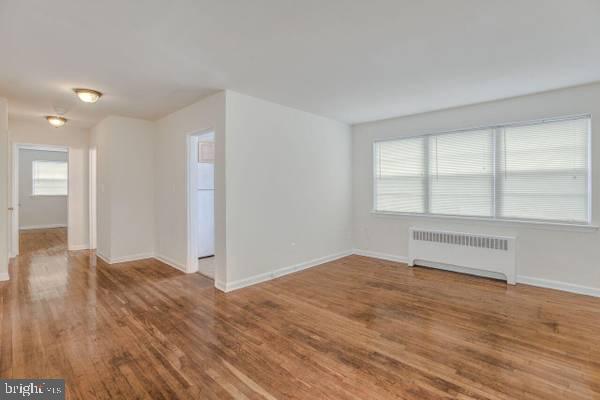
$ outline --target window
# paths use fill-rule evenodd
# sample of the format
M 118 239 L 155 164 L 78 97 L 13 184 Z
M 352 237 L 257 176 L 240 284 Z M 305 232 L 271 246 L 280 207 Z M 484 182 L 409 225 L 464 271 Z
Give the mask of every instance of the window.
M 590 224 L 590 163 L 589 154 L 590 116 L 523 124 L 498 126 L 481 129 L 376 142 L 374 146 L 374 211 L 436 215 L 478 217 L 497 219 L 547 221 Z
M 32 193 L 33 196 L 66 196 L 68 193 L 68 169 L 67 162 L 63 161 L 48 161 L 36 160 L 32 162 L 32 180 L 33 184 Z
M 378 164 L 377 173 L 376 189 L 377 209 L 400 212 L 425 213 L 425 182 L 424 175 L 425 138 L 419 137 L 382 143 L 376 147 Z
M 489 217 L 493 215 L 493 195 L 492 191 L 493 181 L 493 145 L 492 138 L 493 134 L 491 130 L 482 130 L 451 134 L 439 135 L 429 137 L 429 181 L 430 199 L 429 212 L 435 214 L 475 216 Z

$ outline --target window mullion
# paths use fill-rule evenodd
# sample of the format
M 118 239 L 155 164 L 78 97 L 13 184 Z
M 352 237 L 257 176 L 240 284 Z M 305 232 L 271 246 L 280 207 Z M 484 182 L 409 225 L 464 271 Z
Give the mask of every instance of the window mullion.
M 430 145 L 430 140 L 431 136 L 425 136 L 423 142 L 423 168 L 424 202 L 424 211 L 426 214 L 430 214 L 431 204 L 431 193 L 430 180 L 429 167 L 430 159 L 429 161 L 430 151 L 429 149 Z
M 494 180 L 493 178 L 494 186 L 494 212 L 493 217 L 497 219 L 502 217 L 503 190 L 502 185 L 504 162 L 504 128 L 499 127 L 494 130 Z

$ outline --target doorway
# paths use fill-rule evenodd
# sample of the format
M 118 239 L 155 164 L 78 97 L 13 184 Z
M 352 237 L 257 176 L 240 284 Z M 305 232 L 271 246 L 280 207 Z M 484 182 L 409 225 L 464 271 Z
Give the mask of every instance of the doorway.
M 190 251 L 188 263 L 188 270 L 195 271 L 214 280 L 215 270 L 215 220 L 214 197 L 215 189 L 214 185 L 215 149 L 215 136 L 213 131 L 190 136 L 188 152 L 188 197 L 189 205 L 188 222 L 190 242 Z
M 59 252 L 66 251 L 68 246 L 69 171 L 69 153 L 67 147 L 26 144 L 15 144 L 13 148 L 12 209 L 11 256 L 16 256 L 21 253 L 52 252 Z

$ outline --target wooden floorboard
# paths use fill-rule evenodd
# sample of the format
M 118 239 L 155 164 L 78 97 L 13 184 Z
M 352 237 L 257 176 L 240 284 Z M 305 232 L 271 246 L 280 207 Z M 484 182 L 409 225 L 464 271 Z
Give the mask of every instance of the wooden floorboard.
M 508 287 L 503 282 L 354 256 L 228 294 L 215 290 L 212 281 L 197 274 L 186 275 L 153 259 L 107 266 L 89 251 L 67 252 L 65 229 L 26 231 L 21 236 L 22 254 L 10 266 L 11 281 L 0 283 L 0 376 L 4 378 L 65 378 L 69 399 L 478 399 L 531 400 L 600 399 L 600 299 L 522 285 Z

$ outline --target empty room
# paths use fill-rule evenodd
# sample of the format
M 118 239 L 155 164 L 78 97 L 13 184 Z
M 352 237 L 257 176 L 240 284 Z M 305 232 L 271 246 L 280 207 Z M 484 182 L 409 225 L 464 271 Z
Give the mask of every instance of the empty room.
M 600 2 L 596 0 L 454 1 L 175 0 L 170 1 L 0 0 L 0 331 L 0 399 L 227 399 L 600 400 Z

